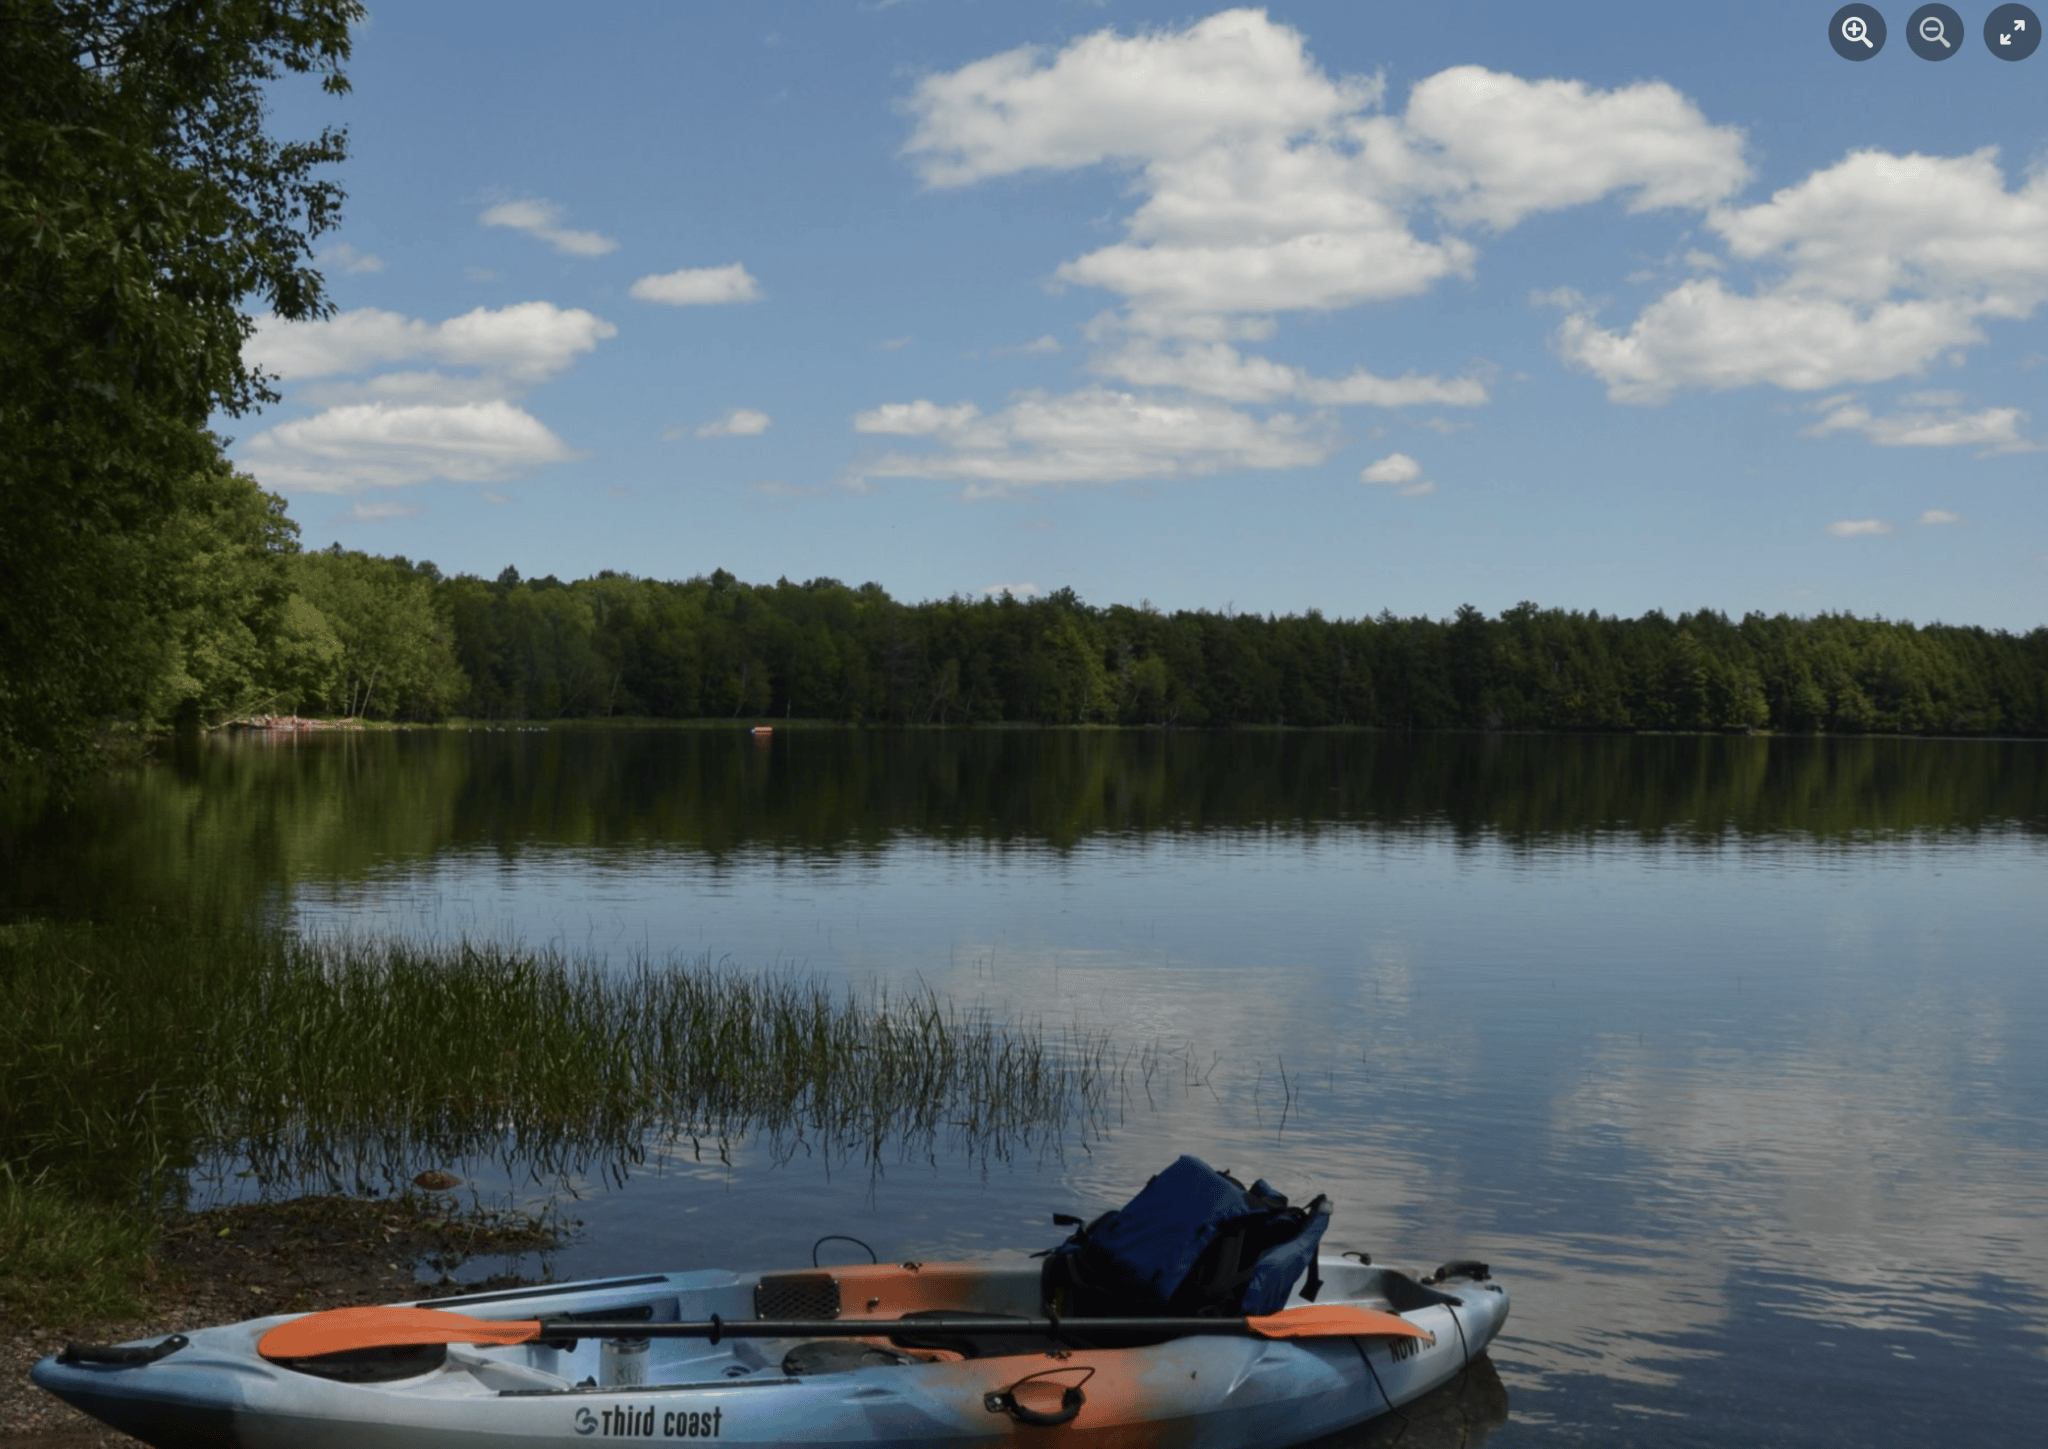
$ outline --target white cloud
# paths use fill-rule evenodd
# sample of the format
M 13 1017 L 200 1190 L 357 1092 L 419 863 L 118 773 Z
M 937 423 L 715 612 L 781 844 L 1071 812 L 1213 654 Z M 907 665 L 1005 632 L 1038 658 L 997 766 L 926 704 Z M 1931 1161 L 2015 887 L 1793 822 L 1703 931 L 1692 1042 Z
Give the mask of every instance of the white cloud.
M 1313 466 L 1327 457 L 1338 441 L 1322 423 L 1277 413 L 1263 418 L 1205 401 L 1169 402 L 1098 387 L 1063 395 L 1026 392 L 1000 413 L 983 415 L 970 404 L 943 410 L 928 402 L 889 405 L 855 419 L 859 431 L 933 436 L 942 450 L 931 453 L 886 452 L 863 467 L 860 478 L 907 477 L 965 481 L 969 497 L 992 496 L 1020 487 L 1113 482 L 1197 476 L 1232 470 L 1267 470 Z
M 1360 474 L 1360 481 L 1369 484 L 1397 484 L 1409 482 L 1420 475 L 1421 469 L 1418 461 L 1403 453 L 1395 452 L 1366 467 Z
M 1016 584 L 997 584 L 984 587 L 978 591 L 984 596 L 1009 595 L 1014 597 L 1027 598 L 1036 597 L 1042 593 L 1040 587 L 1030 581 Z
M 1936 447 L 1978 447 L 1980 456 L 2029 451 L 2041 446 L 2022 436 L 2021 429 L 2028 415 L 2018 408 L 1991 408 L 1972 413 L 1963 412 L 1955 393 L 1915 394 L 1901 401 L 1932 405 L 1883 416 L 1844 398 L 1833 398 L 1821 405 L 1826 415 L 1806 432 L 1812 437 L 1847 431 L 1859 432 L 1881 446 Z
M 755 436 L 766 431 L 773 423 L 769 414 L 746 408 L 734 408 L 722 417 L 699 426 L 694 432 L 698 438 L 734 437 Z
M 367 503 L 359 502 L 337 514 L 329 521 L 378 522 L 419 514 L 422 510 L 419 506 L 395 502 Z
M 1414 86 L 1403 120 L 1413 146 L 1433 149 L 1447 173 L 1434 179 L 1438 209 L 1453 222 L 1477 221 L 1503 231 L 1531 214 L 1593 202 L 1615 192 L 1629 192 L 1632 212 L 1666 207 L 1705 208 L 1736 192 L 1749 179 L 1740 130 L 1710 126 L 1692 102 L 1663 82 L 1645 82 L 1606 92 L 1589 89 L 1583 82 L 1552 79 L 1531 82 L 1468 64 L 1437 73 Z
M 1022 355 L 1026 356 L 1057 354 L 1063 352 L 1063 347 L 1056 337 L 1047 333 L 1027 343 L 990 349 L 990 356 Z
M 1720 278 L 1689 280 L 1646 308 L 1625 333 L 1603 329 L 1584 308 L 1567 319 L 1557 338 L 1564 357 L 1602 378 L 1616 401 L 1659 403 L 1680 387 L 1727 388 L 1766 383 L 1795 391 L 1914 375 L 1984 339 L 1984 322 L 2027 318 L 2048 296 L 2048 171 L 2038 171 L 2020 188 L 2008 190 L 1992 147 L 1961 158 L 1859 151 L 1750 207 L 1717 208 L 1707 218 L 1734 257 L 1769 274 L 1752 292 L 1731 291 Z
M 928 400 L 920 399 L 909 403 L 888 404 L 854 415 L 853 426 L 857 433 L 911 436 L 920 436 L 959 430 L 980 416 L 980 409 L 970 402 L 944 408 Z
M 1414 372 L 1393 378 L 1362 368 L 1330 378 L 1234 346 L 1272 337 L 1279 317 L 1408 296 L 1476 270 L 1478 241 L 1539 212 L 1623 195 L 1631 209 L 1714 206 L 1748 179 L 1740 132 L 1709 125 L 1688 99 L 1661 82 L 1600 91 L 1573 81 L 1528 81 L 1466 65 L 1426 78 L 1409 93 L 1405 113 L 1389 110 L 1379 77 L 1331 75 L 1309 54 L 1302 34 L 1259 11 L 1240 8 L 1183 27 L 1089 34 L 1056 51 L 1026 46 L 922 79 L 905 102 L 915 124 L 903 151 L 930 187 L 958 187 L 1001 176 L 1112 164 L 1129 170 L 1134 201 L 1119 240 L 1058 265 L 1055 282 L 1107 290 L 1118 304 L 1089 325 L 1093 371 L 1106 380 L 1167 395 L 1132 407 L 1189 408 L 1226 444 L 1169 456 L 1148 447 L 1087 449 L 1087 464 L 1055 445 L 1030 449 L 1030 468 L 1008 446 L 946 455 L 952 465 L 1061 472 L 1063 458 L 1091 477 L 1176 476 L 1195 458 L 1322 458 L 1318 434 L 1293 418 L 1260 419 L 1184 397 L 1257 405 L 1292 399 L 1319 407 L 1482 406 L 1488 399 L 1483 381 Z M 1121 394 L 1099 388 L 1061 400 L 1060 414 L 1090 412 Z M 879 409 L 865 431 L 916 431 Z
M 878 350 L 889 351 L 899 350 L 910 345 L 915 337 L 907 334 L 882 340 L 875 345 Z
M 534 385 L 562 371 L 580 355 L 617 334 L 617 326 L 581 309 L 563 309 L 538 300 L 498 309 L 479 308 L 437 324 L 374 308 L 353 309 L 319 321 L 284 321 L 269 315 L 259 318 L 243 352 L 250 361 L 287 382 L 360 372 L 416 360 L 477 369 L 508 384 Z
M 1329 76 L 1307 53 L 1302 34 L 1256 11 L 1236 9 L 1183 28 L 1121 36 L 1107 30 L 1077 40 L 1055 55 L 1021 48 L 922 81 L 907 102 L 918 123 L 905 149 L 930 185 L 952 186 L 1022 171 L 1120 163 L 1134 168 L 1141 203 L 1126 221 L 1127 239 L 1061 265 L 1057 278 L 1120 293 L 1134 328 L 1160 335 L 1226 337 L 1235 317 L 1295 310 L 1325 310 L 1423 291 L 1444 277 L 1471 273 L 1478 250 L 1453 230 L 1470 224 L 1501 231 L 1530 214 L 1629 192 L 1633 208 L 1712 205 L 1746 181 L 1740 132 L 1709 126 L 1693 105 L 1668 85 L 1647 82 L 1604 93 L 1567 80 L 1530 82 L 1467 65 L 1426 78 L 1411 91 L 1405 115 L 1385 112 L 1379 79 Z
M 1136 161 L 1198 154 L 1233 136 L 1311 132 L 1378 99 L 1378 82 L 1356 78 L 1333 82 L 1306 56 L 1299 33 L 1271 23 L 1260 11 L 1238 10 L 1215 15 L 1177 33 L 1164 30 L 1128 37 L 1106 30 L 1076 40 L 1048 62 L 1041 48 L 1021 47 L 921 81 L 907 104 L 919 121 L 906 149 L 930 186 L 956 186 L 1024 170 L 1077 168 L 1115 159 Z
M 617 242 L 596 232 L 565 229 L 557 225 L 563 214 L 563 208 L 538 198 L 503 202 L 489 207 L 479 215 L 480 224 L 490 227 L 505 227 L 524 232 L 548 243 L 561 253 L 584 257 L 602 256 L 617 249 Z
M 1930 509 L 1923 512 L 1918 521 L 1922 525 L 1930 526 L 1952 524 L 1962 521 L 1961 515 L 1943 509 Z
M 1422 468 L 1418 461 L 1407 454 L 1394 452 L 1365 467 L 1360 474 L 1360 482 L 1369 485 L 1394 485 L 1401 497 L 1423 496 L 1436 492 L 1435 481 L 1422 478 Z
M 1268 402 L 1291 397 L 1321 405 L 1370 405 L 1388 408 L 1419 405 L 1478 406 L 1488 401 L 1484 384 L 1472 378 L 1447 379 L 1410 373 L 1400 378 L 1382 378 L 1361 369 L 1341 378 L 1320 378 L 1263 357 L 1247 357 L 1225 342 L 1165 344 L 1141 337 L 1096 357 L 1092 364 L 1095 371 L 1138 386 L 1173 387 L 1237 402 Z
M 480 404 L 403 406 L 372 403 L 333 408 L 310 418 L 284 423 L 247 441 L 239 459 L 265 486 L 315 493 L 347 493 L 413 484 L 436 478 L 478 483 L 502 481 L 541 465 L 574 458 L 568 446 L 536 418 L 501 398 Z
M 1718 278 L 1687 282 L 1646 308 L 1626 335 L 1602 329 L 1588 311 L 1568 317 L 1557 335 L 1561 355 L 1606 381 L 1612 401 L 1659 404 L 1682 386 L 1722 390 L 1765 382 L 1795 392 L 1878 381 L 1918 371 L 1945 350 L 1982 340 L 1968 309 L 1952 301 L 1908 299 L 1862 307 L 1838 299 L 1780 289 L 1752 295 L 1730 293 Z
M 618 331 L 613 324 L 583 310 L 532 301 L 496 310 L 480 308 L 435 324 L 380 309 L 356 309 L 313 323 L 260 318 L 245 350 L 251 361 L 296 386 L 289 400 L 325 410 L 256 434 L 237 450 L 238 460 L 268 487 L 320 493 L 348 493 L 442 478 L 464 482 L 493 482 L 575 456 L 560 438 L 510 399 L 554 376 Z M 414 360 L 442 367 L 384 370 Z
M 1893 531 L 1891 524 L 1875 519 L 1843 520 L 1829 523 L 1825 531 L 1836 537 L 1862 537 L 1886 535 Z
M 339 269 L 348 274 L 378 273 L 384 271 L 385 263 L 381 258 L 373 254 L 362 252 L 349 244 L 337 242 L 323 248 L 318 253 L 316 259 L 322 265 Z
M 738 262 L 723 266 L 681 269 L 672 273 L 643 276 L 630 288 L 630 295 L 637 300 L 674 306 L 717 305 L 759 301 L 763 296 L 758 281 Z

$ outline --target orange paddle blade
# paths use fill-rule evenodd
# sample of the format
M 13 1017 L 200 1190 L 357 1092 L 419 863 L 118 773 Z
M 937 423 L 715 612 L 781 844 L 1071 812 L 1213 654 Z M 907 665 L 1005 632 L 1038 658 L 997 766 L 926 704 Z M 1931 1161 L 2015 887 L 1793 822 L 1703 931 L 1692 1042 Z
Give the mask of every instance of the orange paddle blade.
M 1257 1336 L 1269 1339 L 1320 1337 L 1408 1337 L 1434 1343 L 1434 1335 L 1392 1313 L 1344 1305 L 1315 1306 L 1311 1305 L 1282 1311 L 1278 1314 L 1245 1318 L 1246 1327 Z
M 309 1314 L 271 1329 L 258 1342 L 259 1353 L 267 1359 L 291 1359 L 379 1347 L 448 1343 L 510 1345 L 537 1339 L 542 1326 L 539 1321 L 487 1321 L 448 1311 L 405 1307 L 371 1306 L 345 1308 Z

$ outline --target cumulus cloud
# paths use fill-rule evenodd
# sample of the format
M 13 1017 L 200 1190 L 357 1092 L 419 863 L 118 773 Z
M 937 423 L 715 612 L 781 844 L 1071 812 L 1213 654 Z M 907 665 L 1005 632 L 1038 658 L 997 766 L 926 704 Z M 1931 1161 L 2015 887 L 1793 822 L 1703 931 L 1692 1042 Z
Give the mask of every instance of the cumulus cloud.
M 1301 33 L 1258 10 L 1237 9 L 1185 25 L 1121 34 L 1107 28 L 1055 50 L 1026 46 L 923 78 L 905 100 L 914 125 L 903 151 L 929 187 L 957 188 L 1003 176 L 1111 165 L 1129 172 L 1133 201 L 1117 240 L 1057 265 L 1054 282 L 1109 292 L 1116 304 L 1090 324 L 1091 371 L 1110 383 L 1162 395 L 1145 406 L 1189 409 L 1226 458 L 1323 457 L 1322 433 L 1287 414 L 1262 418 L 1226 406 L 1478 407 L 1489 400 L 1480 377 L 1357 369 L 1324 377 L 1242 347 L 1272 338 L 1280 318 L 1411 296 L 1476 270 L 1481 242 L 1538 213 L 1619 196 L 1630 209 L 1713 207 L 1748 179 L 1740 131 L 1711 125 L 1680 92 L 1655 81 L 1602 91 L 1574 81 L 1533 81 L 1465 65 L 1423 79 L 1395 110 L 1379 77 L 1332 75 L 1311 56 Z M 1093 456 L 1103 477 L 1172 476 L 1195 467 L 1191 451 L 1026 449 L 1052 472 Z M 1014 407 L 1002 417 L 1089 416 L 1126 393 L 1103 387 Z M 910 419 L 881 409 L 863 430 L 911 432 Z M 1014 467 L 1014 448 L 971 456 Z
M 1530 214 L 1625 193 L 1632 208 L 1709 206 L 1747 180 L 1740 132 L 1710 126 L 1687 99 L 1660 82 L 1600 92 L 1575 81 L 1531 82 L 1465 65 L 1418 83 L 1403 114 L 1387 112 L 1379 79 L 1331 76 L 1309 56 L 1302 34 L 1256 10 L 1232 10 L 1189 26 L 1124 36 L 1105 29 L 1051 54 L 1036 48 L 1016 49 L 922 81 L 907 102 L 918 121 L 905 149 L 930 186 L 957 186 L 1005 174 L 1115 163 L 1132 168 L 1141 203 L 1125 221 L 1126 239 L 1063 264 L 1056 277 L 1120 294 L 1131 326 L 1161 336 L 1242 337 L 1244 321 L 1275 312 L 1328 310 L 1423 291 L 1445 277 L 1471 273 L 1478 249 L 1457 227 L 1509 228 Z
M 505 227 L 526 233 L 546 242 L 563 254 L 585 257 L 603 256 L 617 249 L 617 241 L 596 232 L 566 229 L 558 225 L 564 213 L 563 208 L 538 198 L 503 202 L 490 206 L 479 215 L 480 224 L 489 227 Z
M 930 453 L 889 452 L 867 462 L 857 479 L 904 477 L 963 481 L 970 497 L 992 496 L 1025 487 L 1200 476 L 1226 470 L 1269 470 L 1311 466 L 1324 460 L 1338 444 L 1332 430 L 1318 421 L 1282 413 L 1262 417 L 1206 401 L 1165 401 L 1099 387 L 1063 395 L 1026 392 L 998 413 L 984 415 L 970 403 L 943 409 L 927 401 L 888 405 L 855 418 L 857 431 L 931 437 L 939 447 Z
M 379 273 L 385 269 L 385 263 L 381 258 L 373 254 L 362 252 L 349 244 L 337 242 L 322 248 L 317 255 L 317 261 L 324 266 L 338 269 L 349 274 Z
M 1950 524 L 1962 521 L 1961 515 L 1941 509 L 1930 509 L 1923 512 L 1918 520 L 1920 524 L 1929 526 Z
M 1887 535 L 1893 531 L 1891 524 L 1877 519 L 1835 521 L 1828 524 L 1826 530 L 1830 535 L 1847 538 Z
M 760 435 L 768 429 L 772 422 L 770 415 L 753 409 L 734 408 L 720 418 L 702 424 L 694 431 L 697 438 L 739 437 Z
M 1572 79 L 1530 79 L 1471 65 L 1446 68 L 1393 95 L 1380 78 L 1333 74 L 1311 54 L 1303 34 L 1258 10 L 1235 9 L 1190 24 L 1088 34 L 1060 47 L 1022 47 L 922 78 L 905 99 L 912 126 L 903 154 L 930 188 L 957 188 L 1005 177 L 1114 166 L 1130 178 L 1118 237 L 1052 268 L 1055 283 L 1107 292 L 1112 308 L 1090 323 L 1091 371 L 1110 384 L 1257 408 L 1290 400 L 1316 407 L 1478 406 L 1488 401 L 1483 368 L 1457 375 L 1365 367 L 1320 377 L 1268 354 L 1281 319 L 1417 295 L 1478 270 L 1484 249 L 1533 216 L 1594 203 L 1686 213 L 1689 233 L 1667 262 L 1684 275 L 1618 323 L 1568 288 L 1544 296 L 1567 313 L 1554 336 L 1559 356 L 1602 381 L 1615 402 L 1657 405 L 1681 390 L 1766 386 L 1812 393 L 1916 375 L 1981 343 L 1995 322 L 2031 317 L 2048 296 L 2048 168 L 2009 185 L 1993 149 L 1952 157 L 1859 150 L 1750 205 L 1736 200 L 1752 176 L 1740 128 L 1713 124 L 1687 96 L 1661 81 L 1600 88 Z M 1856 431 L 1885 446 L 1974 446 L 1987 453 L 2028 448 L 2017 411 L 1908 404 L 1890 418 L 1844 413 L 1829 431 Z
M 980 409 L 970 402 L 943 408 L 928 400 L 920 399 L 909 403 L 889 404 L 853 415 L 853 427 L 857 433 L 920 436 L 960 430 L 980 416 Z
M 717 305 L 759 301 L 763 296 L 758 281 L 738 262 L 723 266 L 681 269 L 671 273 L 643 276 L 632 285 L 629 295 L 640 301 L 676 306 Z
M 1626 193 L 1631 212 L 1667 207 L 1703 209 L 1736 192 L 1749 179 L 1740 130 L 1711 126 L 1693 103 L 1667 84 L 1651 81 L 1604 92 L 1567 79 L 1530 81 L 1469 65 L 1443 71 L 1416 84 L 1403 117 L 1412 145 L 1442 168 L 1430 182 L 1439 212 L 1455 222 L 1481 222 L 1499 232 L 1533 214 L 1592 202 L 1614 193 Z
M 1815 390 L 1918 374 L 1937 360 L 1982 341 L 1987 320 L 2026 318 L 2048 298 L 2048 171 L 2038 171 L 2023 186 L 2008 189 L 1993 147 L 1958 158 L 1861 150 L 1750 207 L 1715 207 L 1706 218 L 1732 256 L 1765 274 L 1752 292 L 1713 277 L 1688 280 L 1645 308 L 1625 332 L 1601 327 L 1590 308 L 1576 309 L 1557 334 L 1561 355 L 1602 379 L 1617 402 L 1657 403 L 1681 387 L 1728 388 L 1764 383 L 1792 390 Z
M 1009 595 L 1022 598 L 1036 597 L 1042 593 L 1041 588 L 1031 581 L 1013 584 L 996 584 L 983 587 L 978 591 L 984 596 Z
M 396 518 L 416 515 L 422 511 L 419 506 L 393 502 L 376 503 L 357 503 L 339 513 L 330 521 L 381 522 Z
M 245 351 L 250 360 L 295 387 L 290 400 L 324 409 L 311 417 L 283 423 L 249 439 L 238 450 L 238 460 L 269 488 L 340 494 L 440 479 L 493 483 L 575 455 L 561 439 L 511 399 L 558 374 L 617 331 L 615 325 L 584 311 L 534 301 L 494 310 L 483 308 L 437 323 L 377 309 L 355 309 L 318 322 L 283 322 L 271 316 L 259 320 Z M 442 366 L 409 370 L 398 365 L 422 360 Z
M 1830 399 L 1819 406 L 1825 415 L 1807 431 L 1809 436 L 1825 436 L 1839 432 L 1858 432 L 1881 446 L 1936 447 L 1976 447 L 1984 455 L 2030 451 L 2040 447 L 2021 433 L 2028 414 L 2017 408 L 1992 408 L 1965 413 L 1954 394 L 1918 394 L 1901 400 L 1909 405 L 1906 410 L 1887 415 L 1876 415 L 1868 408 L 1844 398 Z M 1911 407 L 1914 402 L 1930 405 Z
M 519 386 L 535 385 L 567 368 L 578 356 L 617 334 L 617 326 L 581 309 L 563 309 L 546 302 L 529 302 L 498 309 L 480 308 L 436 324 L 375 308 L 352 309 L 318 321 L 285 321 L 269 315 L 259 318 L 243 352 L 249 361 L 287 382 L 362 372 L 417 360 L 470 368 Z
M 1069 169 L 1106 161 L 1193 156 L 1232 135 L 1313 131 L 1378 99 L 1379 82 L 1361 79 L 1331 81 L 1307 56 L 1299 33 L 1270 23 L 1261 11 L 1239 10 L 1217 14 L 1180 32 L 1162 31 L 1127 37 L 1106 30 L 1078 39 L 1050 59 L 1040 47 L 1022 47 L 922 80 L 908 102 L 919 123 L 905 148 L 930 186 L 951 187 L 1032 169 Z
M 1361 472 L 1360 481 L 1369 484 L 1397 484 L 1409 482 L 1420 475 L 1420 464 L 1407 454 L 1396 452 L 1371 464 Z
M 1435 481 L 1422 478 L 1422 467 L 1417 460 L 1407 454 L 1394 452 L 1365 467 L 1360 474 L 1360 482 L 1370 485 L 1394 485 L 1402 497 L 1422 496 L 1435 492 Z
M 1132 385 L 1178 388 L 1235 402 L 1262 403 L 1293 398 L 1325 406 L 1362 404 L 1390 408 L 1421 405 L 1478 406 L 1488 401 L 1486 386 L 1475 378 L 1448 379 L 1411 373 L 1399 378 L 1379 377 L 1362 368 L 1341 378 L 1322 378 L 1263 357 L 1246 356 L 1225 342 L 1195 342 L 1168 346 L 1151 339 L 1136 339 L 1097 356 L 1091 364 L 1096 371 Z
M 247 441 L 239 459 L 267 486 L 316 493 L 348 493 L 414 484 L 435 478 L 474 483 L 500 482 L 545 464 L 564 461 L 576 454 L 539 420 L 503 399 L 480 403 L 406 406 L 372 403 L 332 408 L 313 417 L 284 423 Z

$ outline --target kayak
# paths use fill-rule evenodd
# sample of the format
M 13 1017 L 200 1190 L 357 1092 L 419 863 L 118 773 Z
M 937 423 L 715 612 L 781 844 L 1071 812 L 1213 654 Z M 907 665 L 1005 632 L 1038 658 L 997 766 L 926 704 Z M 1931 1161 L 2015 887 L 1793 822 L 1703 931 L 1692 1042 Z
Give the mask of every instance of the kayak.
M 320 1314 L 275 1316 L 113 1347 L 74 1346 L 34 1365 L 37 1384 L 121 1431 L 154 1446 L 237 1446 L 241 1449 L 413 1449 L 698 1440 L 741 1446 L 858 1446 L 862 1449 L 1005 1449 L 1013 1443 L 1075 1449 L 1278 1449 L 1361 1424 L 1455 1379 L 1503 1327 L 1509 1298 L 1482 1263 L 1454 1263 L 1420 1278 L 1349 1256 L 1317 1258 L 1320 1289 L 1311 1305 L 1297 1288 L 1276 1313 L 1239 1319 L 1103 1319 L 1049 1314 L 1037 1258 L 861 1265 L 759 1274 L 715 1270 L 622 1277 Z

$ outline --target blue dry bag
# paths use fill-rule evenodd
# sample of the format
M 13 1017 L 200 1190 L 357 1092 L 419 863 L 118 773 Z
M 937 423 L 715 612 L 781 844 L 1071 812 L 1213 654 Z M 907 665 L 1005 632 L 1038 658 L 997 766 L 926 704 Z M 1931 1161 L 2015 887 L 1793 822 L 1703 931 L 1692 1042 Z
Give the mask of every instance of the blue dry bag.
M 1081 1227 L 1047 1255 L 1041 1280 L 1046 1303 L 1056 1314 L 1095 1317 L 1154 1316 L 1257 1316 L 1279 1311 L 1306 1270 L 1303 1297 L 1313 1301 L 1321 1287 L 1314 1260 L 1331 1212 L 1327 1197 L 1319 1195 L 1305 1207 L 1292 1207 L 1261 1178 L 1250 1189 L 1192 1156 L 1183 1156 L 1155 1177 L 1124 1207 Z M 1055 1223 L 1079 1225 L 1080 1219 L 1056 1214 Z

